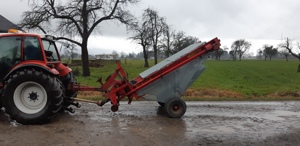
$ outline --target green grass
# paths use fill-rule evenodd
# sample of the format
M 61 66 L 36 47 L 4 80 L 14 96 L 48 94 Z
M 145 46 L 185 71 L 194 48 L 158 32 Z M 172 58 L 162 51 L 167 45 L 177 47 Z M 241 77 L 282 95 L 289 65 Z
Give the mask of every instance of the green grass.
M 228 90 L 237 92 L 246 95 L 251 95 L 258 96 L 265 95 L 278 92 L 295 92 L 300 91 L 300 73 L 296 72 L 299 61 L 294 60 L 287 62 L 283 60 L 275 60 L 271 61 L 255 60 L 229 61 L 216 61 L 210 60 L 205 63 L 207 68 L 205 71 L 197 80 L 192 86 L 192 88 L 214 88 Z
M 285 60 L 274 60 L 270 61 L 258 60 L 226 61 L 221 61 L 209 60 L 205 62 L 206 69 L 194 83 L 190 88 L 198 90 L 207 89 L 212 89 L 230 91 L 238 93 L 246 97 L 257 97 L 264 96 L 277 93 L 294 93 L 300 91 L 300 73 L 296 72 L 299 61 L 295 60 L 290 61 L 286 62 Z M 108 64 L 103 67 L 99 68 L 90 68 L 91 72 L 91 76 L 87 77 L 77 76 L 78 81 L 83 84 L 93 86 L 100 86 L 96 81 L 99 77 L 103 77 L 103 81 L 105 81 L 106 77 L 113 72 L 116 67 L 115 64 Z M 123 68 L 125 68 L 129 75 L 129 79 L 136 77 L 141 72 L 147 69 L 143 67 L 143 60 L 127 60 L 126 65 L 123 59 L 122 64 Z M 151 60 L 149 65 L 154 65 L 153 61 Z M 74 67 L 79 68 L 81 72 L 81 67 Z
M 107 64 L 100 68 L 90 67 L 90 73 L 91 73 L 89 77 L 76 76 L 77 80 L 81 83 L 86 85 L 95 86 L 99 86 L 99 83 L 95 81 L 101 77 L 102 77 L 102 81 L 106 81 L 105 80 L 116 68 L 116 64 Z M 143 71 L 147 69 L 148 68 L 143 67 L 144 63 L 143 60 L 127 60 L 125 64 L 125 62 L 123 59 L 121 62 L 122 67 L 124 68 L 128 75 L 129 79 L 132 79 L 137 76 Z M 71 68 L 73 69 L 73 70 L 77 68 L 81 71 L 81 67 L 76 66 Z M 150 65 L 154 65 L 154 61 L 150 59 L 149 63 Z

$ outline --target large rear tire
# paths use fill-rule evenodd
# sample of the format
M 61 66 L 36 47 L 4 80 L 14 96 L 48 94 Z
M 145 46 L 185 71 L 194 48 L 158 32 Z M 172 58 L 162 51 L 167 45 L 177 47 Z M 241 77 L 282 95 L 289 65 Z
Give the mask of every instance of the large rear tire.
M 60 110 L 62 106 L 63 96 L 63 88 L 58 78 L 52 75 L 37 70 L 31 69 L 26 69 L 13 74 L 5 83 L 3 94 L 3 101 L 5 112 L 9 115 L 12 120 L 16 120 L 18 123 L 25 124 L 42 124 L 47 122 Z

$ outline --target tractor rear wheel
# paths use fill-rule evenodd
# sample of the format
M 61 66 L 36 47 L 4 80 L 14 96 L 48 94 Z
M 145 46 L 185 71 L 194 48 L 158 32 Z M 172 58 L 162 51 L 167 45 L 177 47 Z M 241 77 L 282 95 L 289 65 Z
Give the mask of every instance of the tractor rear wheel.
M 172 98 L 166 102 L 164 107 L 166 112 L 170 118 L 180 118 L 185 114 L 186 110 L 186 105 L 185 101 L 181 100 L 183 99 L 177 98 Z
M 10 117 L 12 120 L 16 120 L 18 123 L 25 124 L 42 124 L 47 122 L 60 110 L 62 106 L 63 96 L 63 88 L 58 78 L 52 75 L 37 70 L 31 69 L 24 69 L 26 70 L 19 71 L 11 76 L 5 83 L 3 94 L 3 100 L 5 111 Z

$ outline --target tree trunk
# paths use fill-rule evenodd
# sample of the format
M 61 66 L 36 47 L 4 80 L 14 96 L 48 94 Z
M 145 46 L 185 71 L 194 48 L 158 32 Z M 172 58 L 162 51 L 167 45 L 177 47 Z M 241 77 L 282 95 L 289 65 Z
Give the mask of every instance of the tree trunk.
M 149 67 L 148 59 L 146 57 L 144 60 L 145 64 L 144 62 L 144 67 Z
M 288 61 L 288 56 L 285 56 L 287 63 Z
M 167 59 L 170 55 L 170 49 L 167 49 L 166 54 L 165 52 Z
M 143 50 L 144 60 L 145 64 L 144 62 L 144 67 L 149 67 L 148 58 L 148 56 L 146 48 L 143 46 Z
M 158 51 L 157 50 L 157 46 L 155 45 L 153 45 L 154 55 L 154 60 L 156 65 L 158 62 L 157 55 L 158 57 L 157 53 Z
M 300 65 L 299 63 L 297 72 L 300 72 Z
M 83 76 L 90 76 L 89 61 L 88 51 L 87 46 L 87 39 L 83 39 L 82 44 L 81 48 L 82 47 L 81 51 L 82 49 L 82 57 L 81 55 L 82 62 L 82 66 Z

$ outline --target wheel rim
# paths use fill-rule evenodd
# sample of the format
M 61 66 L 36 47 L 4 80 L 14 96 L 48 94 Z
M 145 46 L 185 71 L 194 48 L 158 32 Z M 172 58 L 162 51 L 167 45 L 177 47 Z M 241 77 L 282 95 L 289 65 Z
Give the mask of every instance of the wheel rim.
M 35 82 L 24 82 L 17 87 L 14 93 L 14 98 L 13 96 L 14 102 L 15 104 L 18 109 L 24 113 L 29 114 L 34 114 L 40 112 L 45 106 L 47 102 L 47 94 L 44 88 L 39 84 Z
M 178 104 L 174 104 L 176 105 L 173 105 L 172 109 L 174 110 L 172 111 L 176 111 L 175 112 L 179 110 L 180 110 L 180 106 Z
M 178 103 L 174 103 L 171 107 L 173 112 L 176 113 L 181 113 L 182 111 L 182 105 Z

